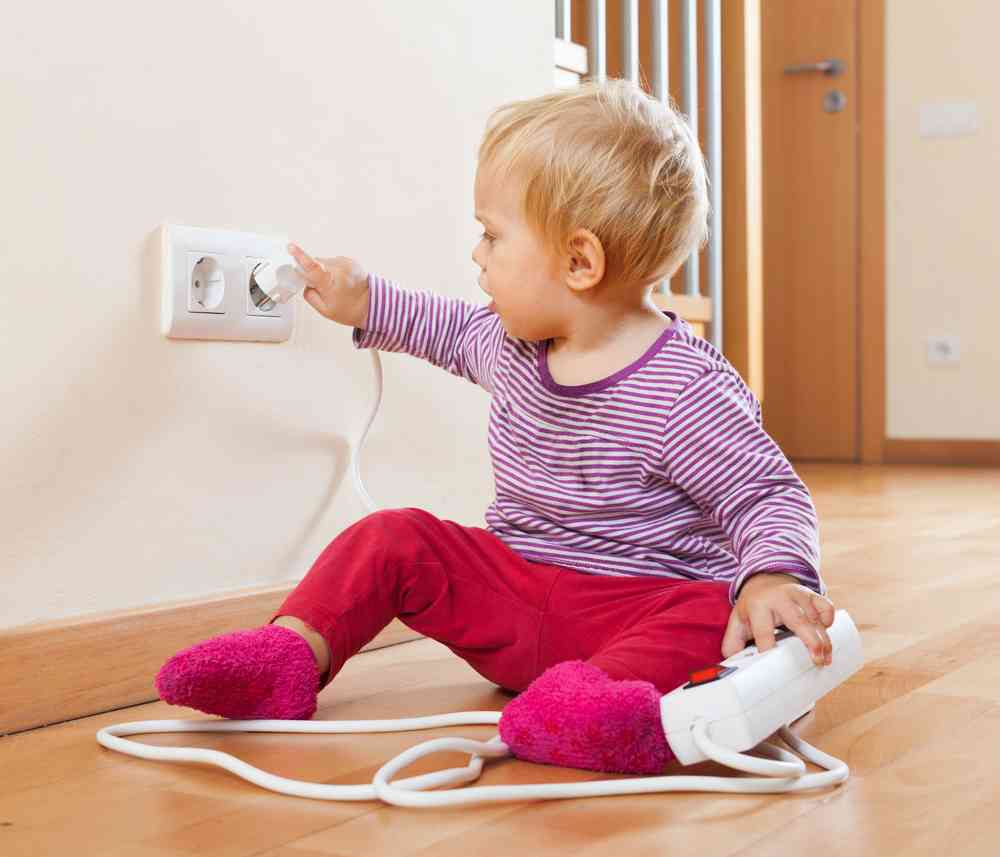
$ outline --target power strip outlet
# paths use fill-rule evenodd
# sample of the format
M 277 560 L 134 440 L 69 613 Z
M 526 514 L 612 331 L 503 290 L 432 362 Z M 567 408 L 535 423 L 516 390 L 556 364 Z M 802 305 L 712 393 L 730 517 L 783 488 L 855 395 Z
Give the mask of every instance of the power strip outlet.
M 804 643 L 790 630 L 782 626 L 774 647 L 763 653 L 752 645 L 727 659 L 690 673 L 689 682 L 661 697 L 661 720 L 667 740 L 676 758 L 686 766 L 709 758 L 695 745 L 692 729 L 698 718 L 707 721 L 709 738 L 715 743 L 739 752 L 754 748 L 778 730 L 810 711 L 817 701 L 860 669 L 864 662 L 860 635 L 848 612 L 836 610 L 834 622 L 827 630 L 832 646 L 832 664 L 817 667 Z

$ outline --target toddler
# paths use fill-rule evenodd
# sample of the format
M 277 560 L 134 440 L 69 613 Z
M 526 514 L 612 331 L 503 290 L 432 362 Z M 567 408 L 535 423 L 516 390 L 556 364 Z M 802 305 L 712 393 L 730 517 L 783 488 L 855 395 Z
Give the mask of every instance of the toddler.
M 476 218 L 485 228 L 472 254 L 489 306 L 403 288 L 344 257 L 315 260 L 294 244 L 288 248 L 308 277 L 303 297 L 320 315 L 353 327 L 353 346 L 411 354 L 481 387 L 491 395 L 488 437 L 497 494 L 485 513 L 486 528 L 467 527 L 417 508 L 381 509 L 345 529 L 323 550 L 301 582 L 264 626 L 212 638 L 172 656 L 155 679 L 163 700 L 232 718 L 311 719 L 320 689 L 394 618 L 444 644 L 490 681 L 516 694 L 501 714 L 499 733 L 517 758 L 596 771 L 657 774 L 672 757 L 660 724 L 659 698 L 687 681 L 689 673 L 740 651 L 752 637 L 762 651 L 775 645 L 775 626 L 783 624 L 802 639 L 818 664 L 828 663 L 834 608 L 820 575 L 817 516 L 809 492 L 762 425 L 760 404 L 731 364 L 674 312 L 659 310 L 650 293 L 706 241 L 708 208 L 704 159 L 682 115 L 626 80 L 611 79 L 504 105 L 493 114 L 480 147 L 474 188 Z

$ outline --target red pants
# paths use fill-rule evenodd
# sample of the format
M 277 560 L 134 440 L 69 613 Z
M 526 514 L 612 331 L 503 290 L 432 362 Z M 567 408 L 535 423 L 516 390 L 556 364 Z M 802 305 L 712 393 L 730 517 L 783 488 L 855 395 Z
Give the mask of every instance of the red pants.
M 283 615 L 295 616 L 317 630 L 326 639 L 332 653 L 328 684 L 346 662 L 396 617 L 412 629 L 445 645 L 483 676 L 507 690 L 521 691 L 550 666 L 569 660 L 584 660 L 596 665 L 614 679 L 642 679 L 652 683 L 664 694 L 687 681 L 689 672 L 722 660 L 721 644 L 732 608 L 728 602 L 728 583 L 593 575 L 565 567 L 528 561 L 484 528 L 464 526 L 415 507 L 376 511 L 347 528 L 325 548 L 301 582 L 268 621 Z

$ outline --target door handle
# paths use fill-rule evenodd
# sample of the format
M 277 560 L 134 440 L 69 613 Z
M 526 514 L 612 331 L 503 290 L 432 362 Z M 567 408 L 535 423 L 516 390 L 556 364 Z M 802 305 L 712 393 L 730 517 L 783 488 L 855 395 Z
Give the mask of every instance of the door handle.
M 830 76 L 835 76 L 840 74 L 844 71 L 845 65 L 840 59 L 830 59 L 812 63 L 786 66 L 784 69 L 784 74 L 794 74 L 812 72 L 818 72 Z

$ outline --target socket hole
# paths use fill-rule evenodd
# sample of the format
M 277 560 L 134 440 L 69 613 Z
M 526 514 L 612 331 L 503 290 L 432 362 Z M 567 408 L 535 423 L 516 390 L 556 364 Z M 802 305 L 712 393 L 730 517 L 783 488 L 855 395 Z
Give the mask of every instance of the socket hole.
M 225 289 L 225 281 L 223 269 L 217 260 L 209 256 L 200 258 L 193 268 L 191 288 L 195 303 L 206 309 L 214 309 L 222 303 Z

